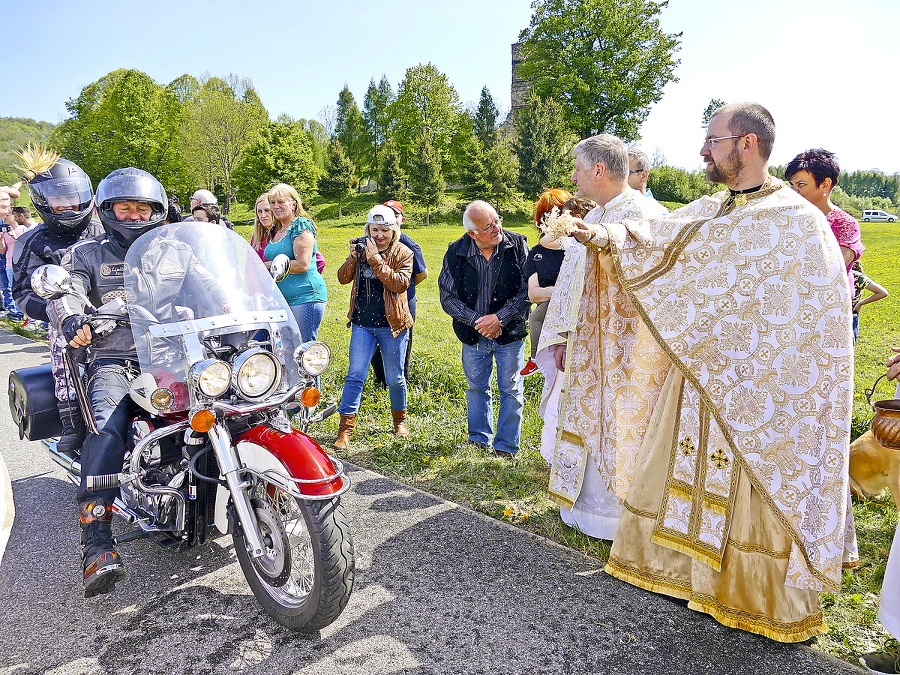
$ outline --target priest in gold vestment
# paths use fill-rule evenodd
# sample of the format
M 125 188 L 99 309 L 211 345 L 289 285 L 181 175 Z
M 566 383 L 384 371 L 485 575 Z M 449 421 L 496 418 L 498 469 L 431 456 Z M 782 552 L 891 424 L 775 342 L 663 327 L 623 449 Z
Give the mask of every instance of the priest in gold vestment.
M 587 245 L 584 282 L 573 345 L 556 347 L 559 366 L 572 368 L 568 398 L 575 403 L 567 433 L 600 444 L 601 470 L 611 489 L 625 500 L 606 572 L 642 588 L 688 600 L 688 607 L 711 614 L 718 622 L 791 643 L 825 632 L 818 592 L 839 589 L 842 568 L 858 563 L 848 484 L 848 453 L 853 385 L 853 358 L 849 290 L 839 248 L 823 216 L 766 169 L 775 134 L 771 114 L 758 104 L 733 104 L 719 109 L 712 117 L 701 152 L 709 180 L 725 184 L 729 189 L 686 205 L 661 219 L 592 224 L 576 221 L 575 239 Z M 574 464 L 568 481 L 551 482 L 551 496 L 559 501 L 578 480 Z M 623 314 L 640 316 L 640 325 L 622 321 Z

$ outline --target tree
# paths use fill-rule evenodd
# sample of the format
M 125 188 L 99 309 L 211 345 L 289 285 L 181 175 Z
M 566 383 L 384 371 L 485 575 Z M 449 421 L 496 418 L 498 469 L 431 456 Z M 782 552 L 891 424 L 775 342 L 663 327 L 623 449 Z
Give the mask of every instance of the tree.
M 720 99 L 713 98 L 703 112 L 702 121 L 702 127 L 707 127 L 715 111 L 719 108 L 725 105 L 725 101 Z
M 380 82 L 376 87 L 374 79 L 371 80 L 364 101 L 362 115 L 364 122 L 366 145 L 365 158 L 367 169 L 373 173 L 380 167 L 379 150 L 387 139 L 390 124 L 389 107 L 395 96 L 387 78 L 383 76 Z
M 486 85 L 481 92 L 477 110 L 474 119 L 474 133 L 486 150 L 492 148 L 496 140 L 496 122 L 499 111 Z
M 189 177 L 177 154 L 179 129 L 183 110 L 175 95 L 141 71 L 120 69 L 112 72 L 83 88 L 78 97 L 65 103 L 70 116 L 53 131 L 50 143 L 60 154 L 81 166 L 97 183 L 110 172 L 121 167 L 131 166 L 148 171 L 169 188 L 183 188 Z
M 182 130 L 184 156 L 198 171 L 207 188 L 212 189 L 220 180 L 224 185 L 226 199 L 224 209 L 226 214 L 234 197 L 232 181 L 233 173 L 245 149 L 255 141 L 260 130 L 268 121 L 268 115 L 249 79 L 241 79 L 230 73 L 226 78 L 208 78 L 203 82 L 195 99 L 188 105 Z
M 401 166 L 396 146 L 389 138 L 384 145 L 382 153 L 382 165 L 378 187 L 378 200 L 385 201 L 395 198 L 401 202 L 407 198 L 408 192 L 407 184 L 409 179 Z
M 279 181 L 292 185 L 304 197 L 315 192 L 319 173 L 315 163 L 310 139 L 302 124 L 292 121 L 288 116 L 281 116 L 279 121 L 267 124 L 259 133 L 257 138 L 245 151 L 234 172 L 234 182 L 238 199 L 246 203 L 253 203 L 257 197 Z
M 518 69 L 518 76 L 531 80 L 532 88 L 546 98 L 555 98 L 563 103 L 563 112 L 570 126 L 583 138 L 603 132 L 615 134 L 626 140 L 634 140 L 653 103 L 661 99 L 663 87 L 670 81 L 676 81 L 674 71 L 679 62 L 672 57 L 679 47 L 681 33 L 667 34 L 660 30 L 658 16 L 667 3 L 648 0 L 533 0 L 534 11 L 529 26 L 520 33 L 522 62 Z
M 544 190 L 568 184 L 572 169 L 573 159 L 570 154 L 571 144 L 571 133 L 563 118 L 562 106 L 556 100 L 543 98 L 532 90 L 526 98 L 525 107 L 518 111 L 515 120 L 515 149 L 519 164 L 519 187 L 529 198 L 537 198 Z
M 401 163 L 412 174 L 412 157 L 423 134 L 442 161 L 442 174 L 450 169 L 448 149 L 453 135 L 460 110 L 460 105 L 456 91 L 444 74 L 429 63 L 409 68 L 399 86 L 397 96 L 391 107 L 391 116 L 393 120 L 393 137 L 400 153 Z
M 416 200 L 426 207 L 426 225 L 430 225 L 430 215 L 432 209 L 439 206 L 442 202 L 446 185 L 442 175 L 441 158 L 427 134 L 422 133 L 414 149 L 414 154 L 410 162 L 410 180 L 413 196 Z
M 486 175 L 488 186 L 484 199 L 493 205 L 499 211 L 510 203 L 516 192 L 515 188 L 518 175 L 518 166 L 513 148 L 509 140 L 501 138 L 495 142 L 493 146 L 485 151 L 484 163 L 487 170 Z
M 490 188 L 490 183 L 488 173 L 486 153 L 481 141 L 474 133 L 470 133 L 466 138 L 462 139 L 463 154 L 465 159 L 458 173 L 459 182 L 463 185 L 463 195 L 468 200 L 485 199 Z
M 318 180 L 318 187 L 320 195 L 338 202 L 338 217 L 343 217 L 342 210 L 342 201 L 352 193 L 353 173 L 353 168 L 342 147 L 339 140 L 336 138 L 331 141 L 326 166 L 326 173 Z
M 347 85 L 345 86 L 338 96 L 334 136 L 339 140 L 347 155 L 354 167 L 358 176 L 362 177 L 365 172 L 365 124 L 355 100 Z

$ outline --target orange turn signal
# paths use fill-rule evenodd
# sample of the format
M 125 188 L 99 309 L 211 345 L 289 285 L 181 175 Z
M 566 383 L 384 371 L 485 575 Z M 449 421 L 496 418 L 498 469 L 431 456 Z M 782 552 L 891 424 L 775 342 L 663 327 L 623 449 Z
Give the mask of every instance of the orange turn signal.
M 300 402 L 307 407 L 315 407 L 320 401 L 321 395 L 318 389 L 314 387 L 309 387 L 304 389 L 300 396 Z
M 191 414 L 190 425 L 195 432 L 202 433 L 208 432 L 215 425 L 215 415 L 211 410 L 205 409 L 199 409 Z

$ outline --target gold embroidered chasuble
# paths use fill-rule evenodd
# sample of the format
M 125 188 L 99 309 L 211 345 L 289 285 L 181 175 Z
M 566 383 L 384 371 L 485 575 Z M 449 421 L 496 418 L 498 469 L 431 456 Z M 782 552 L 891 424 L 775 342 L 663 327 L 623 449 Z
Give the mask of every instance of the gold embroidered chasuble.
M 615 278 L 608 255 L 594 247 L 575 244 L 565 255 L 575 273 L 563 277 L 566 283 L 558 282 L 545 320 L 539 349 L 551 344 L 566 343 L 566 376 L 549 489 L 550 499 L 571 510 L 581 491 L 590 454 L 599 469 L 602 482 L 619 500 L 624 499 L 650 415 L 671 363 L 633 307 Z M 585 221 L 591 223 L 613 223 L 628 219 L 642 219 L 654 212 L 651 202 L 638 193 L 629 191 L 586 214 Z
M 593 452 L 589 438 L 598 439 L 599 466 L 617 495 L 625 496 L 645 430 L 671 363 L 683 376 L 666 478 L 651 541 L 689 555 L 719 571 L 726 550 L 739 475 L 744 475 L 789 534 L 791 545 L 784 584 L 801 590 L 839 589 L 842 565 L 858 559 L 848 497 L 848 452 L 853 380 L 853 356 L 849 314 L 850 294 L 839 249 L 822 214 L 777 179 L 770 178 L 759 192 L 731 198 L 728 191 L 698 200 L 661 219 L 602 224 L 610 239 L 609 253 L 589 252 L 586 258 L 584 292 L 579 304 L 576 334 L 569 348 L 571 379 L 559 436 Z M 574 502 L 580 481 L 577 456 L 555 460 L 551 475 L 551 498 L 563 504 Z

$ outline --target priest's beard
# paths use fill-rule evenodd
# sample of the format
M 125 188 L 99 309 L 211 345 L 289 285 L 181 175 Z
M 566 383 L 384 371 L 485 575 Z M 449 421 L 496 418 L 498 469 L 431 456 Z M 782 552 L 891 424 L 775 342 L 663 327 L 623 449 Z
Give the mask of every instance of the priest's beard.
M 714 161 L 707 166 L 707 178 L 710 182 L 721 183 L 727 186 L 736 185 L 740 174 L 744 170 L 744 165 L 737 148 L 736 143 L 730 154 L 724 158 L 720 163 Z

